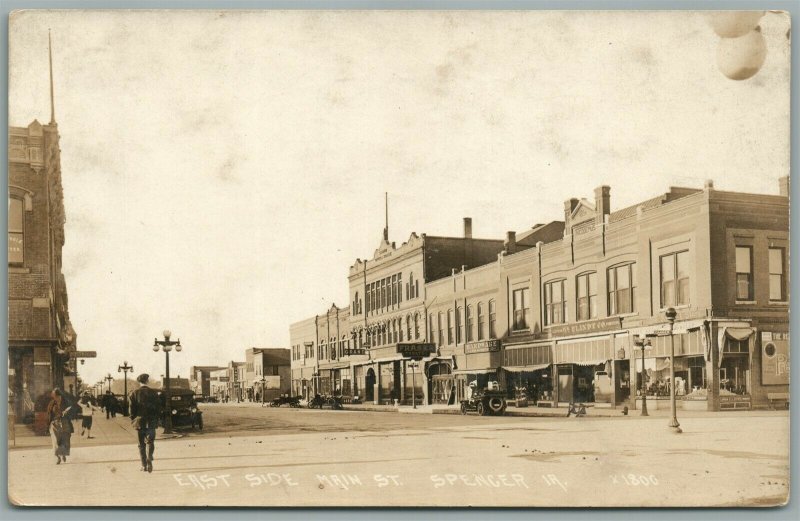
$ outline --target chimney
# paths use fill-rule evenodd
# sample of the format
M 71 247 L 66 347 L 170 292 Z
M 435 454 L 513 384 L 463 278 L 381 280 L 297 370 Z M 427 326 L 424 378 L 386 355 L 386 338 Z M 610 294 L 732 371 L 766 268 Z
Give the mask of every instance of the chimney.
M 604 222 L 605 215 L 610 215 L 610 187 L 606 185 L 603 185 L 595 189 L 595 198 L 596 220 L 599 223 Z
M 565 229 L 567 231 L 571 229 L 571 215 L 574 210 L 577 206 L 579 202 L 577 198 L 572 198 L 564 201 Z
M 516 252 L 516 235 L 515 231 L 508 231 L 506 235 L 506 239 L 504 243 L 504 249 L 508 254 L 512 254 Z
M 790 181 L 789 176 L 784 176 L 779 178 L 779 195 L 786 197 L 790 197 Z
M 469 217 L 464 217 L 463 220 L 463 235 L 465 239 L 471 239 L 472 237 L 472 219 Z

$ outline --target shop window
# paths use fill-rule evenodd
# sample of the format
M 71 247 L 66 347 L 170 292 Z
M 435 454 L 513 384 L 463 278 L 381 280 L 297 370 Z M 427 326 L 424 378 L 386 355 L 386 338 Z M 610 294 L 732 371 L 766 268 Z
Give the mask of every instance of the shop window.
M 597 273 L 588 273 L 577 276 L 577 320 L 588 320 L 597 317 Z
M 613 267 L 608 270 L 608 307 L 610 316 L 635 312 L 636 288 L 636 264 L 632 263 L 619 266 Z
M 490 300 L 488 305 L 489 309 L 489 338 L 493 339 L 496 338 L 496 304 L 494 300 Z
M 748 246 L 737 246 L 735 259 L 736 269 L 736 299 L 741 300 L 750 301 L 754 299 L 752 260 L 752 247 Z
M 13 196 L 9 197 L 8 218 L 8 264 L 17 265 L 24 263 L 24 204 L 22 199 Z
M 547 325 L 564 323 L 566 320 L 566 303 L 564 287 L 564 280 L 550 282 L 545 284 L 544 288 L 545 298 L 545 322 Z
M 661 308 L 672 306 L 688 305 L 689 301 L 688 251 L 684 251 L 662 256 L 660 259 L 661 273 Z
M 448 345 L 452 345 L 454 340 L 454 313 L 452 309 L 449 309 L 447 316 L 447 326 L 448 330 L 447 341 Z
M 479 341 L 484 340 L 485 336 L 485 322 L 484 309 L 483 304 L 479 302 L 477 305 L 477 338 Z
M 515 331 L 528 329 L 530 320 L 530 303 L 529 288 L 524 288 L 513 291 L 513 330 Z
M 471 342 L 475 340 L 474 327 L 473 306 L 469 304 L 466 308 L 466 341 Z
M 785 250 L 782 248 L 771 248 L 769 250 L 769 299 L 772 301 L 786 301 L 785 279 L 784 275 L 785 267 Z

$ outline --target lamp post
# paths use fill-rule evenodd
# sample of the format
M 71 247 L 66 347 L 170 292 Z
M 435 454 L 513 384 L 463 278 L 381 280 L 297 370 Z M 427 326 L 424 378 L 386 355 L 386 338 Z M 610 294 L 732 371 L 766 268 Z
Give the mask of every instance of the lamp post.
M 126 416 L 129 409 L 127 387 L 127 371 L 133 371 L 133 367 L 128 365 L 128 361 L 124 361 L 122 366 L 118 366 L 118 372 L 124 372 L 124 410 Z
M 177 341 L 170 341 L 171 331 L 164 329 L 163 334 L 165 340 L 161 341 L 156 338 L 154 340 L 153 351 L 157 353 L 160 349 L 164 351 L 166 360 L 165 379 L 165 406 L 166 410 L 164 426 L 164 433 L 168 434 L 172 432 L 170 388 L 169 363 L 169 354 L 173 347 L 179 353 L 182 349 L 179 338 Z
M 261 403 L 263 408 L 265 405 L 265 390 L 266 376 L 262 374 L 261 383 Z M 262 368 L 262 373 L 263 371 L 263 366 Z
M 645 380 L 646 376 L 645 365 L 645 350 L 651 349 L 651 343 L 650 339 L 636 336 L 634 340 L 635 346 L 642 351 L 642 376 L 640 386 L 642 393 L 642 403 L 641 416 L 649 416 L 647 408 L 646 395 L 646 385 Z
M 416 409 L 416 402 L 415 391 L 416 387 L 415 378 L 415 370 L 419 365 L 419 361 L 411 360 L 408 365 L 412 370 L 412 399 L 413 409 Z
M 107 377 L 103 378 L 108 382 L 108 391 L 111 392 L 111 382 L 113 381 L 113 377 L 108 373 Z
M 681 433 L 680 425 L 677 420 L 676 409 L 675 382 L 675 372 L 674 339 L 674 324 L 677 314 L 676 310 L 670 306 L 665 313 L 666 317 L 669 322 L 670 350 L 670 393 L 671 419 L 669 425 L 674 431 L 676 433 Z

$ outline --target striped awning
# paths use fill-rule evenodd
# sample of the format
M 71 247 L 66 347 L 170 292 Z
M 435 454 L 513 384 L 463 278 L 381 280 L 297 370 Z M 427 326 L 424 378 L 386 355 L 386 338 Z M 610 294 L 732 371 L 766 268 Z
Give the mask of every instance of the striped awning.
M 552 364 L 536 364 L 538 365 L 522 366 L 503 366 L 502 369 L 509 372 L 531 372 L 545 369 L 549 368 Z

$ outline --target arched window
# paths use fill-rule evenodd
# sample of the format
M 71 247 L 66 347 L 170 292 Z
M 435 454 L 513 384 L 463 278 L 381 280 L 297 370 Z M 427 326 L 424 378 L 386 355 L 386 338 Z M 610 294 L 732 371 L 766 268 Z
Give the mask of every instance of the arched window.
M 496 304 L 494 300 L 490 300 L 488 305 L 489 319 L 489 338 L 494 339 L 496 338 Z
M 466 309 L 466 326 L 467 342 L 471 342 L 474 341 L 474 327 L 473 306 L 469 304 Z
M 20 197 L 9 196 L 8 217 L 8 264 L 23 264 L 24 260 L 24 202 Z
M 434 315 L 431 313 L 429 317 L 428 338 L 431 343 L 435 342 L 434 329 Z
M 404 341 L 404 337 L 403 318 L 401 317 L 397 319 L 399 336 L 399 342 L 403 342 Z
M 456 312 L 456 343 L 458 344 L 462 343 L 464 338 L 463 315 L 463 307 L 457 307 Z
M 439 346 L 444 345 L 444 341 L 443 318 L 443 312 L 439 311 L 437 317 L 438 342 Z
M 420 334 L 419 321 L 420 320 L 419 313 L 415 313 L 414 318 L 414 336 L 415 340 L 420 338 Z
M 407 315 L 406 318 L 406 328 L 407 338 L 409 341 L 412 340 L 412 322 L 411 315 Z
M 485 336 L 485 322 L 484 309 L 483 305 L 480 301 L 477 305 L 477 338 L 479 341 L 484 340 Z

